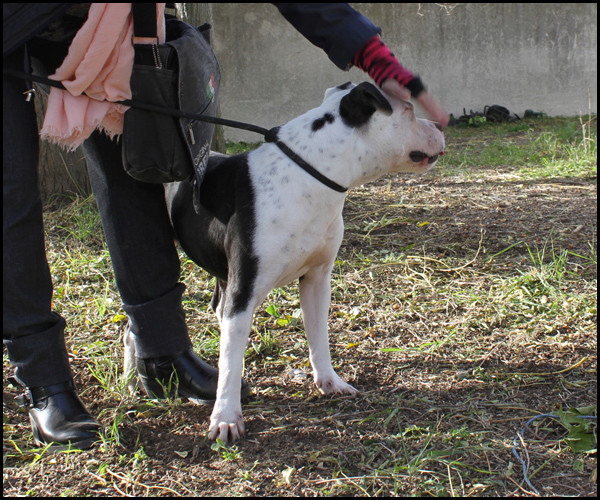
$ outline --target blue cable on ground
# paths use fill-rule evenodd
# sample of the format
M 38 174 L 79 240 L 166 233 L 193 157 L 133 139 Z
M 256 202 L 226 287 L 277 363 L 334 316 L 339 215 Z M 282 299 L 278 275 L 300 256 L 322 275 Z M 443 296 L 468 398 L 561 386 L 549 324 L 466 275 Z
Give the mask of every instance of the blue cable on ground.
M 560 417 L 558 415 L 548 414 L 542 414 L 531 418 L 526 423 L 521 431 L 517 433 L 517 435 L 513 441 L 513 446 L 512 451 L 514 456 L 521 462 L 523 469 L 523 473 L 524 479 L 533 492 L 540 496 L 541 494 L 533 485 L 529 479 L 527 474 L 528 470 L 528 466 L 518 453 L 516 447 L 517 449 L 517 442 L 520 436 L 523 440 L 524 434 L 528 427 L 530 423 L 537 419 L 544 418 L 552 418 L 560 421 Z M 582 419 L 597 420 L 597 416 L 589 416 L 577 415 L 577 417 Z

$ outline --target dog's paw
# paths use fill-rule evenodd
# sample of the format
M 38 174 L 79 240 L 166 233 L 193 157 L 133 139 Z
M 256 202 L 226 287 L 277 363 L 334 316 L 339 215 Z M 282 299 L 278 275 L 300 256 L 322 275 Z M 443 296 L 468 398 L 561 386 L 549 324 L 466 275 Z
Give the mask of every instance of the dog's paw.
M 224 442 L 233 442 L 241 438 L 245 431 L 241 408 L 230 411 L 225 407 L 221 410 L 217 409 L 217 404 L 215 404 L 215 408 L 211 416 L 211 421 L 208 434 L 208 439 L 213 440 L 220 439 Z
M 324 394 L 358 394 L 359 391 L 349 384 L 344 381 L 336 374 L 328 378 L 318 379 L 316 381 L 317 388 Z

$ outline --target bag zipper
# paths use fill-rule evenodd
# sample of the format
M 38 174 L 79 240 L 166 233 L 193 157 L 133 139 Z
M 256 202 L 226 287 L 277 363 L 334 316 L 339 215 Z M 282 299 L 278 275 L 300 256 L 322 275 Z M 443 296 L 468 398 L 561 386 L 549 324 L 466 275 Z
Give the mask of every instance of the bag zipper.
M 159 69 L 163 69 L 162 60 L 161 62 L 160 56 L 159 49 L 157 44 L 152 44 L 152 51 L 154 59 L 155 67 Z

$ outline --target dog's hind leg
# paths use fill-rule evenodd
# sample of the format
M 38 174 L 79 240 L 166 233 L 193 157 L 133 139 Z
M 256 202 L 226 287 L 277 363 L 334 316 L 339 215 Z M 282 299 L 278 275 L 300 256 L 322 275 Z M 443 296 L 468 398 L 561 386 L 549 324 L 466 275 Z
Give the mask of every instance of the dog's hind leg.
M 227 282 L 217 279 L 216 280 L 215 287 L 211 301 L 211 308 L 216 314 L 220 321 L 222 316 L 223 308 L 223 299 L 225 295 L 227 284 Z
M 137 387 L 139 383 L 137 375 L 136 362 L 135 358 L 136 352 L 133 335 L 130 328 L 130 324 L 128 323 L 123 339 L 124 343 L 124 362 L 123 379 L 130 392 L 133 393 Z
M 356 394 L 357 390 L 339 377 L 332 367 L 328 336 L 328 317 L 331 294 L 330 276 L 332 264 L 313 268 L 300 279 L 300 294 L 305 330 L 309 341 L 310 361 L 313 368 L 314 379 L 319 390 L 324 394 L 339 393 Z

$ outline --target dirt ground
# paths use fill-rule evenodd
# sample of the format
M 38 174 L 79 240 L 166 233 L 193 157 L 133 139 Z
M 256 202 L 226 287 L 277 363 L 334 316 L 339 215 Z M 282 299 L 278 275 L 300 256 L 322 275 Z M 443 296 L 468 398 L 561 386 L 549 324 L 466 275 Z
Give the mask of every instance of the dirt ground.
M 492 317 L 478 316 L 475 297 L 468 308 L 466 295 L 481 291 L 480 303 L 497 301 L 496 310 L 503 306 L 495 280 L 524 271 L 532 264 L 528 248 L 568 250 L 574 271 L 586 276 L 596 272 L 585 258 L 597 236 L 596 178 L 521 179 L 509 166 L 475 167 L 477 175 L 386 177 L 352 192 L 345 207 L 346 234 L 336 267 L 330 324 L 334 362 L 340 374 L 362 392 L 358 397 L 323 397 L 313 389 L 301 323 L 278 324 L 264 309 L 257 313 L 257 328 L 251 339 L 261 346 L 247 356 L 245 376 L 253 387 L 254 397 L 243 407 L 248 437 L 231 448 L 213 449 L 205 437 L 211 408 L 182 402 L 156 404 L 136 398 L 109 396 L 87 369 L 86 359 L 73 360 L 76 380 L 91 413 L 98 416 L 106 430 L 116 421 L 119 429 L 107 443 L 81 453 L 43 453 L 27 448 L 28 419 L 11 400 L 17 392 L 6 385 L 7 365 L 4 370 L 4 495 L 314 496 L 331 495 L 449 495 L 496 496 L 528 494 L 519 465 L 511 453 L 512 441 L 527 419 L 537 414 L 596 404 L 596 317 L 562 317 L 549 324 L 529 318 L 516 327 L 509 312 Z M 559 440 L 561 431 L 547 421 L 530 446 L 532 481 L 544 495 L 595 496 L 595 456 L 576 457 Z M 297 293 L 293 290 L 277 296 L 280 317 L 292 317 L 298 306 Z M 570 295 L 584 294 L 590 279 L 570 284 Z M 262 338 L 269 330 L 276 338 L 269 343 Z M 188 294 L 194 294 L 194 285 L 188 283 Z M 216 364 L 214 352 L 208 360 Z

